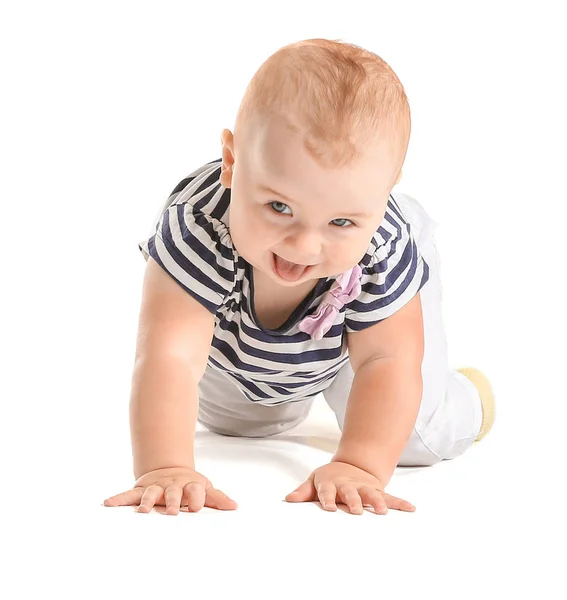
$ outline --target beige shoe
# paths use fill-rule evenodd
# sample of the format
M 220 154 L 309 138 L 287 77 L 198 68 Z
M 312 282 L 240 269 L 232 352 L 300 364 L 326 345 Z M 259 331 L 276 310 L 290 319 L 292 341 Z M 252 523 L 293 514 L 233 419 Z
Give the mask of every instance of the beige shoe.
M 495 420 L 495 400 L 492 388 L 490 383 L 486 376 L 479 370 L 471 367 L 457 369 L 458 372 L 466 376 L 475 386 L 479 392 L 482 406 L 483 416 L 480 432 L 475 440 L 475 443 L 483 439 L 488 434 L 492 427 Z

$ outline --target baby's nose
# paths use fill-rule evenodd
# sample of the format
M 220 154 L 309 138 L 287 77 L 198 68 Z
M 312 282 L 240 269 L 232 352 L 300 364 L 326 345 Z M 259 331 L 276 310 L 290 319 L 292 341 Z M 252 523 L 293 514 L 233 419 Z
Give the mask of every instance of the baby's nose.
M 311 264 L 319 262 L 320 254 L 321 256 L 322 245 L 320 237 L 317 233 L 306 230 L 295 234 L 291 239 L 290 243 L 293 248 L 294 255 L 297 259 L 297 264 Z

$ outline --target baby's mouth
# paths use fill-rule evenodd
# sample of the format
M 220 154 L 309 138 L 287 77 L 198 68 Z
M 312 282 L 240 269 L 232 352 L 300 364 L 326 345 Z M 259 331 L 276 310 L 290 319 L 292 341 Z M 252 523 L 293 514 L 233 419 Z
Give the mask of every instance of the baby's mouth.
M 280 257 L 274 253 L 274 270 L 279 277 L 287 281 L 296 281 L 302 277 L 312 267 L 308 265 L 302 265 L 290 262 Z

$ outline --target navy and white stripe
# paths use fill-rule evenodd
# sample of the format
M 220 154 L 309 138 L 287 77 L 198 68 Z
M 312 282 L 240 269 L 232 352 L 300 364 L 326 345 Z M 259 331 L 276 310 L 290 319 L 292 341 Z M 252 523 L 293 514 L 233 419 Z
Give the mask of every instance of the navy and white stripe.
M 233 246 L 228 226 L 230 191 L 219 184 L 221 160 L 217 159 L 201 167 L 182 180 L 170 194 L 157 220 L 153 235 L 138 244 L 146 260 L 151 256 L 193 297 L 214 314 L 215 325 L 208 365 L 223 372 L 249 400 L 267 405 L 301 400 L 315 395 L 327 388 L 340 368 L 348 359 L 345 334 L 362 330 L 390 316 L 411 300 L 429 279 L 429 267 L 420 255 L 410 226 L 394 197 L 390 196 L 385 216 L 360 264 L 362 271 L 362 293 L 339 312 L 334 324 L 321 340 L 316 341 L 298 329 L 298 322 L 316 309 L 321 299 L 330 288 L 335 278 L 319 279 L 315 287 L 280 328 L 269 330 L 260 325 L 253 308 L 253 270 Z
M 215 313 L 223 304 L 234 287 L 235 273 L 234 251 L 228 229 L 218 218 L 204 212 L 199 208 L 211 205 L 228 207 L 228 201 L 222 199 L 224 191 L 219 182 L 219 166 L 217 162 L 207 165 L 189 176 L 177 185 L 168 199 L 167 205 L 157 224 L 154 235 L 138 245 L 146 257 L 150 255 L 189 293 L 211 312 Z M 217 207 L 216 214 L 222 216 Z
M 365 263 L 361 280 L 361 294 L 346 307 L 345 324 L 347 332 L 355 332 L 374 324 L 392 315 L 411 300 L 421 289 L 429 279 L 429 267 L 420 254 L 409 223 L 405 219 L 396 200 L 390 196 L 385 217 L 372 241 L 378 238 L 384 242 L 380 245 L 372 245 L 372 255 L 367 254 L 364 259 Z

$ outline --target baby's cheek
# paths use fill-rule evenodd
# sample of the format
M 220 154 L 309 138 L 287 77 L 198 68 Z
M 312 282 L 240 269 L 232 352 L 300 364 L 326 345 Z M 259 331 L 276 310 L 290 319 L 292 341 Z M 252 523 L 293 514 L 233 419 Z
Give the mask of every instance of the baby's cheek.
M 364 239 L 362 242 L 359 240 L 351 240 L 350 243 L 341 244 L 340 248 L 335 248 L 333 252 L 336 261 L 340 261 L 345 270 L 352 267 L 355 264 L 359 263 L 366 253 L 369 244 Z
M 251 235 L 252 235 L 257 239 L 272 239 L 277 236 L 277 228 L 273 226 L 273 224 L 263 218 L 257 218 L 251 220 L 249 224 L 250 225 L 249 230 Z
M 249 249 L 261 249 L 271 245 L 274 239 L 273 234 L 272 227 L 262 219 L 251 215 L 239 223 L 237 239 L 239 240 L 241 245 Z

